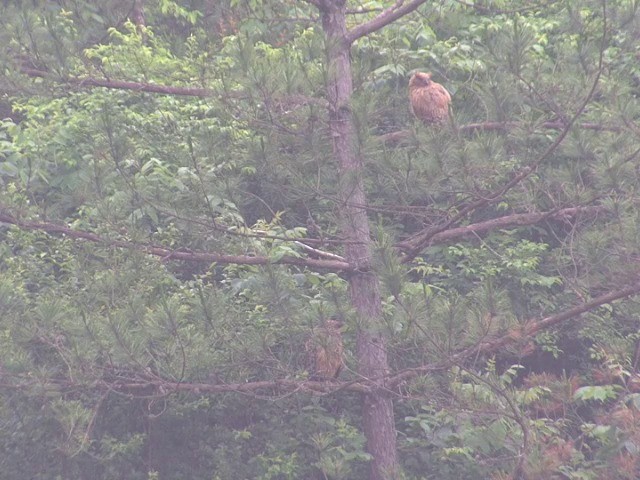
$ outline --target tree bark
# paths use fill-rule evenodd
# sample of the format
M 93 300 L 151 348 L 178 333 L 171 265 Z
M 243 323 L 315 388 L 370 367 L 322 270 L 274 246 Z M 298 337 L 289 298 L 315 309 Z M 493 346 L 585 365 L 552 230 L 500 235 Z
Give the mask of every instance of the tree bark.
M 381 480 L 397 478 L 398 472 L 395 429 L 392 399 L 385 392 L 384 379 L 389 370 L 387 355 L 386 342 L 380 328 L 382 312 L 378 278 L 371 270 L 371 242 L 362 175 L 363 161 L 358 148 L 358 141 L 351 108 L 351 101 L 353 89 L 350 56 L 350 43 L 347 38 L 344 0 L 325 0 L 321 5 L 322 23 L 326 38 L 328 63 L 327 90 L 329 109 L 329 121 L 334 153 L 340 171 L 341 226 L 343 237 L 347 240 L 345 248 L 345 259 L 356 269 L 349 277 L 351 301 L 358 315 L 357 346 L 358 374 L 371 381 L 372 391 L 363 395 L 363 429 L 367 444 L 367 451 L 372 455 L 370 480 Z
M 145 16 L 145 0 L 134 0 L 134 4 L 132 8 L 131 15 L 131 19 L 136 26 L 138 28 L 139 32 L 143 32 L 146 25 Z

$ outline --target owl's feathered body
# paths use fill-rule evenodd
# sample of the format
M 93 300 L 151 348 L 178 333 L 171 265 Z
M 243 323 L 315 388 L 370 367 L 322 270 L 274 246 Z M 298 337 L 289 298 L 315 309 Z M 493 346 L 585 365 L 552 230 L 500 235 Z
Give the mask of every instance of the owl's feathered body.
M 409 84 L 409 95 L 411 107 L 415 116 L 426 124 L 431 124 L 442 123 L 448 120 L 449 113 L 449 105 L 451 101 L 451 97 L 448 91 L 440 84 L 432 81 L 430 73 L 417 72 L 411 78 Z
M 315 329 L 311 338 L 306 342 L 306 346 L 310 367 L 311 378 L 321 380 L 332 379 L 337 377 L 343 365 L 343 348 L 342 335 L 340 329 L 342 322 L 335 320 L 327 320 L 323 326 Z

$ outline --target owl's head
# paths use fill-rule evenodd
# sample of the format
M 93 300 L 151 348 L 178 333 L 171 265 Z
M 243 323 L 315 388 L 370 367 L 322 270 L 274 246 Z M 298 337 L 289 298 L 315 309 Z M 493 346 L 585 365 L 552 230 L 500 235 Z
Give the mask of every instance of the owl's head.
M 428 86 L 432 83 L 431 76 L 432 74 L 429 72 L 416 72 L 411 78 L 409 84 L 410 87 L 421 87 Z
M 337 319 L 333 318 L 325 321 L 325 326 L 330 329 L 338 330 L 342 328 L 344 325 L 344 323 Z

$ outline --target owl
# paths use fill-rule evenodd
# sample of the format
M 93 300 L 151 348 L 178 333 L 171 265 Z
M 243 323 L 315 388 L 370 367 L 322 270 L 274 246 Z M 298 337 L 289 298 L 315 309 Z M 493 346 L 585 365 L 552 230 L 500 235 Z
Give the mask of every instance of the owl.
M 307 341 L 305 345 L 308 357 L 310 369 L 311 379 L 316 380 L 324 380 L 336 378 L 341 370 L 343 363 L 343 348 L 342 335 L 340 330 L 342 322 L 335 320 L 327 320 L 324 325 L 318 328 L 314 329 L 313 335 Z
M 449 92 L 441 85 L 431 80 L 431 73 L 416 72 L 411 78 L 409 82 L 409 95 L 411 107 L 414 115 L 427 125 L 432 124 L 443 123 L 448 119 L 449 113 L 449 106 L 451 99 Z

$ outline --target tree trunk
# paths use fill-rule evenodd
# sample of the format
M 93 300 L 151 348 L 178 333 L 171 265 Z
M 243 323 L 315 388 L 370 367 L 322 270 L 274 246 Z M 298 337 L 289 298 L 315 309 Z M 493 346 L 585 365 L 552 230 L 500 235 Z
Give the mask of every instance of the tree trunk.
M 136 26 L 137 26 L 140 31 L 146 26 L 145 19 L 145 0 L 134 0 L 134 2 L 131 13 L 131 19 Z
M 322 9 L 322 21 L 327 43 L 328 71 L 327 89 L 329 108 L 329 118 L 334 154 L 340 170 L 341 228 L 346 243 L 345 256 L 348 262 L 358 267 L 349 279 L 351 300 L 359 317 L 357 339 L 358 374 L 371 380 L 372 392 L 363 396 L 363 429 L 367 442 L 367 450 L 372 456 L 370 480 L 396 479 L 398 473 L 395 430 L 392 399 L 384 392 L 384 377 L 388 372 L 386 342 L 380 328 L 382 312 L 378 278 L 371 270 L 371 242 L 362 177 L 363 161 L 359 153 L 357 137 L 351 109 L 352 81 L 350 58 L 350 46 L 346 39 L 346 22 L 344 0 L 325 0 Z

